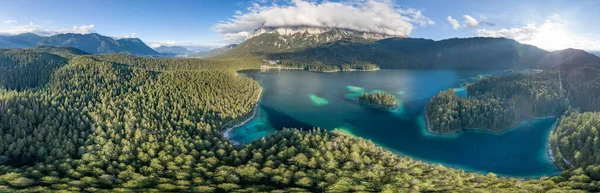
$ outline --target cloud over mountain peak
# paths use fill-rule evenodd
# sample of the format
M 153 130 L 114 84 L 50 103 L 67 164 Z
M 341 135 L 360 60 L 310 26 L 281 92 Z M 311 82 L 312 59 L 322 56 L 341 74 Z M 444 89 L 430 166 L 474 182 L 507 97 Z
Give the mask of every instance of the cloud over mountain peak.
M 287 5 L 253 3 L 245 13 L 239 11 L 227 21 L 221 22 L 212 27 L 213 29 L 225 37 L 227 41 L 233 42 L 242 40 L 252 31 L 261 27 L 307 26 L 314 27 L 338 28 L 364 32 L 380 33 L 390 35 L 406 37 L 411 33 L 415 26 L 424 26 L 436 24 L 432 20 L 423 15 L 420 10 L 409 8 L 403 8 L 388 0 L 377 0 L 334 2 L 322 1 L 324 2 L 314 2 L 303 0 L 293 0 Z

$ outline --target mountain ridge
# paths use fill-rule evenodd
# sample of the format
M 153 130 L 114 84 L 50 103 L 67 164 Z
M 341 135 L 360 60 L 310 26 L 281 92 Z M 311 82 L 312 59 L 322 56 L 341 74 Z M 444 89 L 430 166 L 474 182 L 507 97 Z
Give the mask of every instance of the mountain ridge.
M 123 38 L 117 39 L 95 33 L 85 34 L 67 33 L 50 36 L 42 36 L 32 33 L 23 33 L 18 35 L 6 36 L 0 36 L 0 48 L 9 48 L 13 49 L 18 48 L 31 48 L 37 46 L 71 47 L 76 48 L 88 53 L 94 54 L 117 53 L 123 53 L 141 56 L 158 56 L 159 53 L 150 48 L 139 38 Z
M 203 58 L 214 57 L 223 55 L 227 53 L 232 49 L 236 47 L 239 44 L 230 44 L 225 46 L 206 51 L 201 51 L 191 55 L 189 57 Z
M 358 63 L 360 64 L 369 63 L 378 65 L 382 68 L 483 68 L 506 69 L 549 69 L 557 67 L 570 66 L 574 63 L 585 62 L 594 65 L 600 64 L 598 57 L 583 51 L 579 52 L 568 51 L 560 52 L 550 52 L 528 44 L 522 44 L 512 39 L 482 37 L 460 38 L 453 38 L 435 41 L 429 39 L 396 37 L 380 39 L 368 39 L 352 34 L 345 36 L 344 31 L 340 29 L 325 31 L 319 31 L 310 33 L 297 30 L 292 33 L 285 32 L 285 28 L 279 31 L 272 29 L 270 33 L 263 32 L 249 36 L 250 38 L 217 58 L 256 56 L 274 60 L 281 60 L 284 64 L 300 68 L 312 65 L 341 65 Z M 284 31 L 282 36 L 280 31 Z
M 100 35 L 96 33 L 84 34 L 67 33 L 65 34 L 60 34 L 48 37 L 37 43 L 37 45 L 44 46 L 65 46 L 77 48 L 89 53 L 95 54 L 104 53 L 125 53 L 135 55 L 158 55 L 158 53 L 149 47 L 138 38 L 124 38 L 116 40 L 110 37 Z
M 246 37 L 246 39 L 250 39 L 264 34 L 271 34 L 276 33 L 283 36 L 291 36 L 299 34 L 306 35 L 318 36 L 332 31 L 337 31 L 342 32 L 342 36 L 357 35 L 364 37 L 362 38 L 377 40 L 396 37 L 409 37 L 407 36 L 390 35 L 383 33 L 369 32 L 346 29 L 342 28 L 324 27 L 300 26 L 285 26 L 281 27 L 262 27 L 255 30 Z
M 161 45 L 161 46 L 154 48 L 154 50 L 161 54 L 173 56 L 187 56 L 193 54 L 194 52 L 184 47 L 180 46 L 169 46 Z

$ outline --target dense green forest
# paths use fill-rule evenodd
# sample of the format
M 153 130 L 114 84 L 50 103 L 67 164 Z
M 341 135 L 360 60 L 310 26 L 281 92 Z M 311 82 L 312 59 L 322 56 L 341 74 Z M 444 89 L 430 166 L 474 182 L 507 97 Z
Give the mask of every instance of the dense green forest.
M 557 65 L 573 62 L 572 60 L 563 61 L 564 57 L 561 53 L 548 52 L 537 47 L 520 43 L 511 39 L 479 37 L 467 38 L 455 38 L 437 41 L 417 38 L 391 38 L 374 41 L 365 39 L 360 36 L 349 36 L 341 38 L 334 29 L 317 37 L 313 37 L 306 34 L 298 34 L 291 36 L 272 34 L 264 34 L 247 40 L 216 57 L 221 58 L 243 58 L 251 56 L 256 56 L 274 60 L 279 60 L 301 65 L 318 63 L 331 66 L 339 66 L 345 64 L 365 63 L 374 64 L 384 69 L 413 68 L 469 68 L 492 69 L 547 69 Z
M 566 92 L 562 87 L 556 72 L 545 72 L 532 74 L 526 73 L 520 73 L 507 76 L 486 78 L 478 82 L 467 87 L 468 97 L 464 98 L 457 96 L 453 90 L 443 91 L 434 96 L 428 103 L 425 110 L 430 131 L 436 133 L 452 133 L 466 129 L 478 129 L 494 131 L 501 131 L 510 128 L 525 118 L 553 116 L 558 116 L 562 115 L 569 105 Z
M 458 68 L 507 69 L 546 68 L 547 66 L 537 64 L 546 64 L 545 59 L 550 53 L 536 47 L 519 43 L 513 40 L 501 38 L 487 38 L 478 37 L 474 38 L 456 38 L 438 41 L 413 38 L 392 38 L 375 41 L 362 41 L 358 39 L 345 39 L 315 46 L 295 49 L 294 51 L 257 53 L 253 54 L 269 58 L 289 61 L 302 64 L 318 62 L 330 65 L 339 65 L 347 63 L 370 63 L 375 64 L 385 69 L 412 68 Z M 258 46 L 269 46 L 268 43 L 257 45 L 248 45 L 254 41 L 248 41 L 233 49 L 223 57 L 229 57 L 263 48 Z
M 346 192 L 353 191 L 376 192 L 505 192 L 510 191 L 533 192 L 576 190 L 585 191 L 600 191 L 600 175 L 598 170 L 577 169 L 565 171 L 561 176 L 528 180 L 470 173 L 419 161 L 390 152 L 366 140 L 339 133 L 317 129 L 300 130 L 286 129 L 243 146 L 235 146 L 222 135 L 228 123 L 240 121 L 252 111 L 261 88 L 253 79 L 236 76 L 236 69 L 259 68 L 261 61 L 253 59 L 210 60 L 196 59 L 149 59 L 118 54 L 114 55 L 58 57 L 54 60 L 43 57 L 47 53 L 31 50 L 17 51 L 3 51 L 2 64 L 12 64 L 16 61 L 27 61 L 24 66 L 43 66 L 56 61 L 55 67 L 45 68 L 50 74 L 49 79 L 33 88 L 21 89 L 9 87 L 0 91 L 0 191 L 20 192 L 70 191 L 109 192 L 125 191 L 192 192 L 253 192 L 264 191 L 287 192 Z M 19 82 L 38 82 L 38 71 L 22 70 L 24 76 L 14 77 Z
M 392 94 L 387 93 L 383 92 L 366 92 L 362 94 L 358 97 L 359 101 L 373 106 L 378 107 L 389 109 L 393 109 L 397 107 L 398 103 L 395 96 Z

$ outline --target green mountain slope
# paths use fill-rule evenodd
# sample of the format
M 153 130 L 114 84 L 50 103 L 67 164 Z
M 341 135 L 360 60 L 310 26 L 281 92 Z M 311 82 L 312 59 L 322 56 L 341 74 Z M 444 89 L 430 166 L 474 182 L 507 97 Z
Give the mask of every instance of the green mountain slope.
M 158 55 L 158 53 L 143 43 L 140 39 L 134 38 L 128 38 L 116 40 L 110 37 L 103 36 L 97 33 L 87 34 L 77 34 L 70 33 L 66 34 L 61 34 L 48 37 L 40 41 L 37 45 L 47 46 L 68 47 L 76 48 L 92 54 L 103 53 L 125 53 L 135 55 Z
M 12 50 L 0 53 L 0 88 L 19 91 L 27 89 L 40 87 L 46 84 L 55 70 L 68 63 L 68 59 L 57 55 L 46 52 L 40 52 L 36 50 Z
M 159 53 L 145 44 L 143 41 L 138 38 L 121 38 L 123 39 L 118 39 L 117 42 L 121 43 L 123 47 L 122 51 L 118 52 L 121 53 L 126 53 L 126 54 L 142 56 L 147 55 L 158 55 Z
M 515 68 L 519 69 L 530 68 L 541 68 L 545 66 L 541 62 L 548 52 L 533 46 L 521 44 L 513 40 L 498 38 L 458 38 L 439 41 L 407 38 L 396 38 L 370 42 L 339 41 L 295 52 L 269 54 L 267 58 L 278 59 L 293 63 L 319 62 L 325 64 L 338 65 L 348 63 L 366 62 L 376 64 L 384 68 L 477 68 L 502 69 Z

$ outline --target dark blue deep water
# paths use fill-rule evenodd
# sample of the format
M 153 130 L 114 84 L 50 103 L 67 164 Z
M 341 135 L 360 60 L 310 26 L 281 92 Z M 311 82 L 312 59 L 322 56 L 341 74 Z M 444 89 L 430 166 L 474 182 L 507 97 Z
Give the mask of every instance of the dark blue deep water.
M 243 143 L 247 143 L 283 128 L 309 128 L 318 127 L 331 130 L 336 128 L 356 136 L 371 140 L 375 143 L 400 154 L 429 162 L 466 170 L 484 173 L 491 172 L 506 176 L 523 177 L 535 177 L 555 175 L 560 172 L 547 157 L 546 141 L 555 119 L 527 120 L 517 127 L 502 133 L 494 133 L 470 131 L 448 136 L 440 136 L 427 133 L 424 127 L 423 111 L 428 99 L 440 91 L 453 88 L 461 96 L 467 95 L 461 85 L 466 81 L 471 83 L 479 80 L 478 76 L 502 75 L 502 72 L 460 70 L 383 70 L 372 72 L 317 73 L 304 71 L 286 70 L 272 70 L 264 72 L 254 70 L 238 72 L 243 76 L 250 77 L 259 82 L 264 90 L 260 103 L 260 107 L 256 117 L 244 126 L 232 130 L 229 134 L 232 140 Z M 396 111 L 384 111 L 367 107 L 358 103 L 357 98 L 361 92 L 379 90 L 395 94 L 402 106 Z

